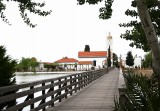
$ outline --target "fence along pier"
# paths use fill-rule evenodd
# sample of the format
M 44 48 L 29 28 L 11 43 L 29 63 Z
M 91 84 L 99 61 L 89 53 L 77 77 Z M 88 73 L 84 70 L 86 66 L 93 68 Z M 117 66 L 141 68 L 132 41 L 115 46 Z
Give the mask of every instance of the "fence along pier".
M 6 103 L 10 103 L 3 111 L 22 111 L 25 107 L 29 106 L 31 111 L 36 111 L 42 109 L 43 109 L 43 111 L 48 107 L 46 106 L 52 106 L 54 107 L 55 102 L 60 102 L 65 98 L 67 98 L 67 96 L 71 95 L 86 86 L 93 81 L 97 79 L 105 74 L 112 69 L 110 68 L 108 69 L 103 69 L 91 71 L 75 74 L 73 74 L 61 77 L 50 79 L 43 80 L 29 83 L 4 87 L 0 87 L 0 106 L 5 104 Z M 16 100 L 22 97 L 25 98 L 23 102 L 21 103 L 16 104 Z M 37 91 L 41 93 L 41 95 L 37 96 L 36 95 Z M 10 92 L 14 92 L 16 93 L 6 94 Z M 36 105 L 37 103 L 38 101 L 38 105 Z

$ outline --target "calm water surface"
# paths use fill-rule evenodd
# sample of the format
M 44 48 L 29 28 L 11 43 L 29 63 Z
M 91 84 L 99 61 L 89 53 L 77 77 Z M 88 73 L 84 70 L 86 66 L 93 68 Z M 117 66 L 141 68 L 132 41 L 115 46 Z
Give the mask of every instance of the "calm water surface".
M 24 74 L 18 73 L 20 74 L 16 74 L 16 83 L 18 84 L 29 83 L 35 81 L 47 79 L 54 78 L 67 75 L 69 75 L 72 73 L 68 74 L 62 73 L 64 74 L 58 73 L 47 73 L 33 74 Z M 18 98 L 17 100 L 17 104 L 19 104 L 23 102 L 24 102 L 25 98 L 26 100 L 26 95 L 25 97 Z M 30 110 L 30 106 L 28 106 L 24 108 L 23 111 L 29 111 Z M 37 97 L 41 95 L 41 92 L 38 92 L 33 95 L 36 97 Z M 36 106 L 40 103 L 38 102 L 36 102 L 35 105 Z M 22 89 L 25 90 L 29 90 L 27 89 Z M 19 90 L 20 92 L 23 90 Z
M 42 73 L 40 74 L 16 74 L 16 82 L 17 84 L 28 83 L 35 81 L 47 79 L 54 78 L 67 75 L 71 75 L 69 74 L 63 74 L 57 73 L 59 74 L 53 73 L 48 73 L 50 74 L 46 73 L 48 74 Z

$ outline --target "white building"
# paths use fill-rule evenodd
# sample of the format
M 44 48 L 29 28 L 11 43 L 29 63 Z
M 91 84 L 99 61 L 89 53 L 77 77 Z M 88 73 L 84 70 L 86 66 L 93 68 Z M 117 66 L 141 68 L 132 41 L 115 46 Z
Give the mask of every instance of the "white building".
M 141 68 L 142 62 L 142 57 L 141 56 L 137 56 L 137 54 L 134 58 L 134 67 L 138 67 Z
M 79 65 L 78 69 L 81 70 L 88 70 L 92 68 L 90 67 L 95 67 L 96 69 L 99 68 L 103 68 L 104 67 L 106 63 L 105 62 L 107 56 L 107 52 L 105 51 L 95 51 L 85 52 L 82 51 L 78 52 Z
M 111 61 L 112 63 L 113 52 L 112 54 L 113 50 L 113 39 L 111 35 L 110 36 L 110 32 L 108 37 L 107 35 L 106 42 L 106 51 L 90 51 L 82 52 L 84 51 L 79 51 L 78 54 L 79 63 L 82 63 L 80 64 L 79 65 L 79 69 L 82 70 L 83 68 L 83 70 L 87 69 L 85 70 L 91 69 L 91 67 L 95 67 L 96 69 L 106 67 L 107 63 L 105 62 L 107 62 L 108 52 L 107 52 L 110 46 L 111 57 Z M 87 62 L 88 64 L 85 63 Z
M 63 57 L 65 58 L 60 59 L 56 61 L 55 62 L 62 66 L 65 70 L 77 70 L 77 68 L 78 60 L 77 60 L 73 58 Z

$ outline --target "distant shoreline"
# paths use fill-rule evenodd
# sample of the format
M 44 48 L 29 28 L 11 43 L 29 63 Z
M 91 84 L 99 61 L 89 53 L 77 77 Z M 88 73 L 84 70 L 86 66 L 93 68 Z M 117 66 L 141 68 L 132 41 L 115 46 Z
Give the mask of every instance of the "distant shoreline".
M 86 71 L 58 71 L 60 72 L 56 71 L 58 72 L 16 72 L 13 74 L 18 75 L 30 75 L 39 74 L 37 75 L 42 74 L 74 74 L 84 72 Z

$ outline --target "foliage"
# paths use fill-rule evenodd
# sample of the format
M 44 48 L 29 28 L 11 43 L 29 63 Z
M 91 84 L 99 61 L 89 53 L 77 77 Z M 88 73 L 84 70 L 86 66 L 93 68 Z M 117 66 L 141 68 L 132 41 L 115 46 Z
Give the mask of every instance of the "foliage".
M 0 87 L 5 86 L 11 85 L 15 84 L 15 80 L 14 76 L 15 76 L 14 74 L 15 70 L 14 68 L 16 64 L 16 61 L 11 59 L 10 57 L 6 55 L 6 50 L 4 46 L 0 46 Z
M 158 85 L 158 78 L 153 74 L 151 78 L 149 78 L 146 76 L 136 74 L 132 73 L 128 73 L 130 74 L 124 74 L 124 75 L 126 82 L 126 87 L 125 98 L 117 100 L 115 100 L 115 106 L 114 111 L 159 111 L 160 97 L 160 87 Z
M 114 0 L 77 0 L 79 5 L 82 5 L 86 3 L 94 5 L 100 3 L 100 2 L 104 1 L 104 5 L 106 6 L 100 8 L 99 11 L 100 13 L 99 18 L 102 19 L 107 19 L 111 18 L 112 14 L 112 4 Z
M 15 73 L 15 68 L 14 70 L 16 63 L 16 61 L 11 59 L 7 54 L 6 56 L 6 50 L 4 46 L 0 46 L 0 87 L 6 86 L 13 85 L 16 83 L 15 76 L 14 71 Z M 10 104 L 15 104 L 15 101 L 11 101 L 10 103 L 2 103 L 0 106 L 0 110 L 7 106 L 12 105 Z M 0 98 L 2 95 L 6 95 L 6 93 L 4 94 L 5 93 L 0 93 Z M 8 94 L 11 93 L 15 93 L 13 92 L 8 92 Z
M 22 57 L 22 59 L 21 59 L 19 64 L 18 64 L 20 68 L 24 71 L 28 71 L 30 66 L 30 58 L 26 58 Z
M 84 53 L 85 52 L 90 52 L 90 46 L 89 45 L 85 45 Z
M 44 68 L 48 69 L 47 70 L 48 72 L 50 68 L 51 69 L 57 65 L 59 64 L 55 63 L 51 64 L 53 63 L 44 63 Z
M 52 64 L 52 69 L 55 70 L 59 69 L 60 65 L 59 63 L 55 62 Z
M 126 65 L 131 66 L 135 65 L 134 64 L 134 59 L 131 51 L 130 50 L 127 54 L 126 61 Z
M 138 10 L 133 10 L 127 9 L 125 13 L 128 16 L 130 16 L 134 18 L 135 19 L 127 23 L 123 23 L 119 24 L 121 28 L 122 27 L 127 27 L 127 29 L 125 33 L 121 35 L 121 38 L 132 41 L 130 44 L 131 48 L 132 47 L 136 46 L 136 48 L 140 48 L 144 50 L 146 52 L 150 50 L 150 47 L 147 40 L 143 29 L 142 26 L 141 22 L 137 21 L 139 20 L 139 15 L 137 11 Z M 157 36 L 160 37 L 160 10 L 158 7 L 157 9 L 158 5 L 156 2 L 156 0 L 147 0 L 147 5 L 149 13 L 155 29 Z M 134 0 L 132 0 L 132 2 L 131 6 L 135 8 L 137 7 L 136 1 Z
M 19 70 L 26 71 L 30 71 L 31 68 L 31 71 L 35 72 L 35 68 L 39 65 L 39 62 L 36 61 L 38 60 L 34 57 L 30 58 L 26 58 L 22 57 L 22 58 L 19 63 L 19 65 L 18 63 L 16 67 L 18 71 Z
M 132 47 L 136 46 L 136 48 L 140 48 L 144 50 L 145 52 L 150 51 L 150 47 L 147 40 L 143 29 L 142 26 L 141 22 L 139 22 L 139 15 L 137 11 L 138 10 L 128 9 L 125 12 L 126 15 L 134 18 L 135 19 L 127 23 L 120 23 L 119 26 L 122 27 L 127 27 L 127 29 L 125 33 L 121 34 L 121 36 L 120 37 L 124 39 L 129 40 L 131 41 L 130 46 Z M 158 0 L 147 0 L 147 8 L 148 6 L 150 16 L 154 25 L 155 30 L 158 37 L 160 37 L 160 0 L 158 3 Z M 101 7 L 99 10 L 100 13 L 99 18 L 102 19 L 107 19 L 111 18 L 112 14 L 112 5 L 114 1 L 115 0 L 77 0 L 78 2 L 78 4 L 82 5 L 86 3 L 92 4 L 94 5 L 99 3 L 100 2 L 104 1 L 105 7 Z M 131 6 L 134 8 L 138 7 L 137 6 L 137 4 L 135 0 L 132 0 L 131 2 Z M 158 7 L 159 4 L 159 9 Z
M 152 56 L 151 52 L 150 52 L 146 54 L 143 62 L 142 67 L 149 68 L 147 67 L 152 67 Z
M 111 67 L 111 54 L 110 47 L 109 45 L 108 51 L 107 64 L 108 67 Z
M 39 63 L 35 57 L 33 57 L 30 59 L 30 63 L 29 63 L 32 71 L 35 72 L 36 70 L 35 69 L 39 64 Z
M 113 65 L 118 68 L 119 68 L 118 57 L 114 52 L 113 54 Z
M 32 24 L 29 18 L 28 19 L 27 11 L 31 12 L 32 13 L 36 14 L 40 16 L 46 16 L 50 14 L 51 13 L 51 9 L 50 11 L 43 11 L 38 8 L 41 8 L 45 6 L 45 2 L 41 3 L 37 3 L 30 0 L 5 0 L 6 1 L 5 3 L 4 0 L 2 0 L 0 0 L 0 16 L 4 22 L 7 22 L 5 23 L 10 24 L 8 19 L 6 18 L 5 14 L 6 6 L 7 2 L 17 2 L 19 6 L 18 5 L 20 13 L 20 14 L 24 22 L 28 25 L 33 28 L 37 25 L 36 24 Z

